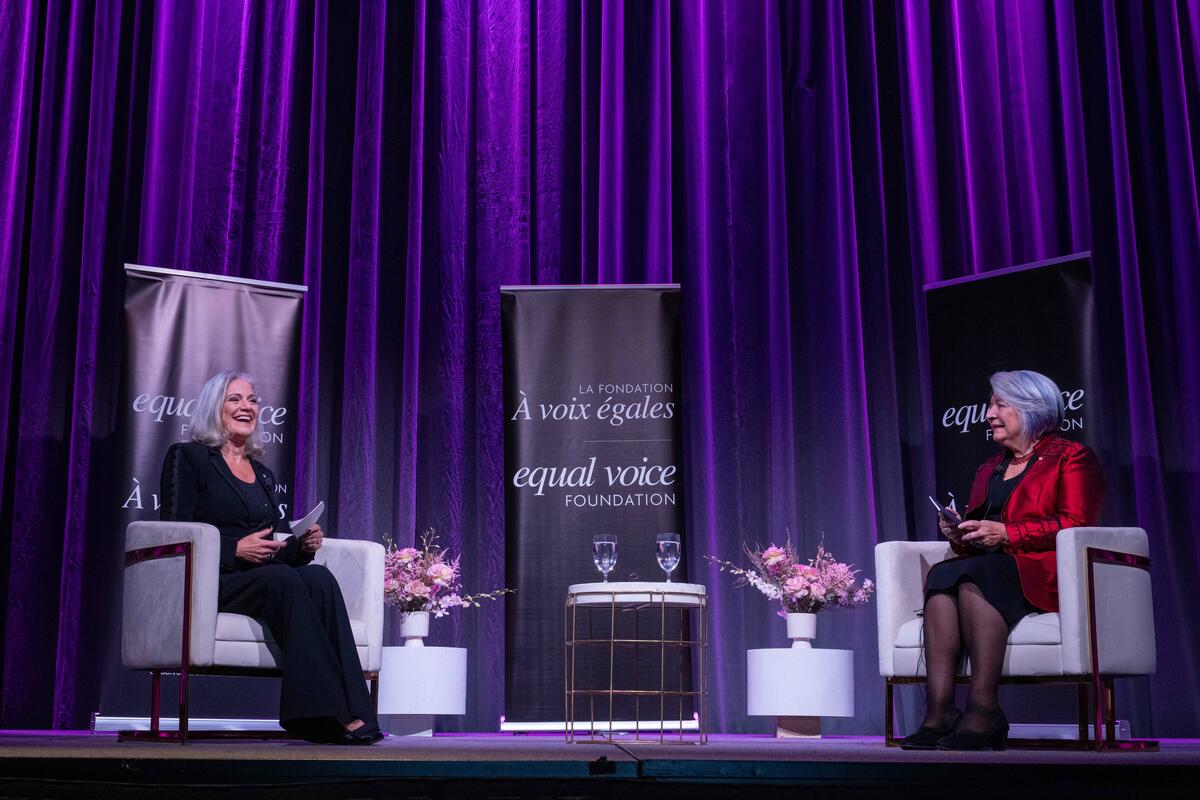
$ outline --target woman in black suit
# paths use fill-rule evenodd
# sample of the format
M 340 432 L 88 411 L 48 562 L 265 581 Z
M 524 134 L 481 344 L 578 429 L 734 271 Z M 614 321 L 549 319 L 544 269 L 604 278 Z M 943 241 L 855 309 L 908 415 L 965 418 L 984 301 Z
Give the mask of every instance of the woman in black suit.
M 269 469 L 253 458 L 262 451 L 253 437 L 258 421 L 258 401 L 250 376 L 230 370 L 213 376 L 203 387 L 192 418 L 192 442 L 172 445 L 165 458 L 161 480 L 161 519 L 206 522 L 219 528 L 221 540 L 219 610 L 262 618 L 283 652 L 280 723 L 284 729 L 308 741 L 366 746 L 382 739 L 368 692 L 340 588 L 328 569 L 310 563 L 323 541 L 323 530 L 315 524 L 302 536 L 275 542 L 272 532 L 289 530 L 278 511 L 275 478 Z

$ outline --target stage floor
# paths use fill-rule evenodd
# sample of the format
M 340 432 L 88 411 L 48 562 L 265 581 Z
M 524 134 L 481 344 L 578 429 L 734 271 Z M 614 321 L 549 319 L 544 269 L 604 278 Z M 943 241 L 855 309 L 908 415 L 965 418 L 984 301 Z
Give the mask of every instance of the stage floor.
M 118 743 L 114 734 L 0 731 L 0 796 L 92 797 L 98 792 L 143 796 L 169 792 L 176 796 L 228 796 L 252 791 L 259 798 L 292 795 L 301 788 L 305 797 L 463 797 L 479 800 L 494 797 L 728 797 L 735 788 L 739 798 L 776 795 L 781 785 L 808 788 L 810 796 L 869 797 L 886 790 L 891 797 L 970 792 L 971 799 L 1019 793 L 1036 796 L 1086 790 L 1091 796 L 1170 795 L 1191 789 L 1200 772 L 1200 740 L 1166 740 L 1157 752 L 1125 753 L 1013 750 L 1001 753 L 912 753 L 884 747 L 880 737 L 832 737 L 816 740 L 780 740 L 763 736 L 712 736 L 706 745 L 622 741 L 612 744 L 569 744 L 554 735 L 440 735 L 433 737 L 390 737 L 376 746 L 355 748 L 313 745 L 283 740 L 199 741 L 184 746 L 147 743 Z

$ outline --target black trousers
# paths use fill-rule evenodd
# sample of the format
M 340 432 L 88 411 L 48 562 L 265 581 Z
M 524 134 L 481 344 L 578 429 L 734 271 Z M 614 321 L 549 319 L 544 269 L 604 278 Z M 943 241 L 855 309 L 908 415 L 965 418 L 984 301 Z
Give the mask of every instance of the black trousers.
M 276 563 L 220 575 L 219 610 L 258 617 L 266 623 L 282 652 L 282 681 L 279 716 L 281 726 L 289 732 L 315 742 L 327 739 L 343 730 L 341 725 L 357 717 L 369 726 L 377 722 L 356 648 L 341 590 L 332 574 L 323 566 L 310 564 L 297 567 Z

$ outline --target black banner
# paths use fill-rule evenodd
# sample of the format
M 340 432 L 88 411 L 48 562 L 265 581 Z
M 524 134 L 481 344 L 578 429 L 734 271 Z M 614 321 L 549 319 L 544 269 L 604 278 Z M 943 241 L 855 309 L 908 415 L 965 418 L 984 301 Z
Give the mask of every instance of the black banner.
M 568 585 L 602 580 L 592 561 L 592 535 L 616 534 L 619 555 L 609 580 L 662 581 L 665 577 L 655 559 L 655 534 L 679 532 L 684 548 L 680 408 L 680 294 L 677 286 L 501 288 L 504 363 L 507 585 L 519 591 L 506 600 L 506 723 L 563 721 L 563 606 Z M 682 561 L 670 578 L 686 581 Z M 619 680 L 630 686 L 637 676 L 623 674 Z
M 1098 397 L 1098 351 L 1094 321 L 1093 284 L 1089 252 L 926 286 L 936 472 L 936 485 L 926 492 L 945 502 L 947 492 L 953 492 L 963 509 L 976 469 L 995 449 L 985 415 L 990 393 L 988 378 L 993 372 L 1026 369 L 1040 372 L 1054 380 L 1062 392 L 1066 411 L 1060 433 L 1069 438 L 1095 446 L 1098 435 L 1087 401 Z
M 125 265 L 125 353 L 122 398 L 117 426 L 119 475 L 114 548 L 119 559 L 126 526 L 132 521 L 159 519 L 159 481 L 164 454 L 172 443 L 188 440 L 190 420 L 200 390 L 207 379 L 224 370 L 242 370 L 253 376 L 260 403 L 258 434 L 265 453 L 259 458 L 273 470 L 288 503 L 295 461 L 294 438 L 302 306 L 305 287 L 138 266 Z M 102 704 L 104 715 L 144 713 L 149 695 L 141 690 L 146 681 L 119 669 L 119 625 L 114 626 L 116 660 L 106 676 Z M 196 686 L 206 715 L 272 716 L 277 699 L 270 690 L 260 700 L 244 697 L 235 681 L 229 684 L 236 698 L 222 691 L 209 698 L 202 682 Z M 282 518 L 291 510 L 284 505 L 279 511 Z

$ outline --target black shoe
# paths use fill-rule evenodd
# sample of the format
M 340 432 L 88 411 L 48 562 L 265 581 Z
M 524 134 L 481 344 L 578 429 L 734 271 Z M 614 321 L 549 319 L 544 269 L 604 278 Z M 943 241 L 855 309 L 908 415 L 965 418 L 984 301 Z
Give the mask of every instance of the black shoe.
M 370 738 L 362 735 L 357 731 L 345 731 L 334 739 L 333 744 L 344 746 L 361 746 L 373 744 Z
M 974 751 L 983 750 L 1004 751 L 1007 747 L 1009 724 L 1002 710 L 998 710 L 983 731 L 975 731 L 956 729 L 953 733 L 938 740 L 936 746 L 939 751 Z
M 376 725 L 364 725 L 352 731 L 348 730 L 343 731 L 336 741 L 338 745 L 359 746 L 366 746 L 375 744 L 383 739 L 384 735 Z
M 935 728 L 923 725 L 916 731 L 900 741 L 899 745 L 902 750 L 932 750 L 937 749 L 938 742 L 952 732 L 957 726 L 963 715 L 955 708 L 955 716 L 945 728 Z
M 377 743 L 386 737 L 376 724 L 370 725 L 365 725 L 356 731 L 360 736 L 369 740 L 367 744 L 373 744 Z

